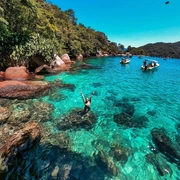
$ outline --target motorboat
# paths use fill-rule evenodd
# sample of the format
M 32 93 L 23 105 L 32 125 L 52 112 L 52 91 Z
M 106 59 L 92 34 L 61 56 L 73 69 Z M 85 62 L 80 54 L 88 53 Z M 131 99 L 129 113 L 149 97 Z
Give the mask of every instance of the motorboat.
M 144 55 L 139 55 L 138 58 L 140 59 L 144 58 Z
M 161 65 L 157 62 L 159 61 L 153 60 L 151 60 L 147 59 L 149 60 L 144 60 L 143 65 L 140 67 L 144 70 L 151 70 L 156 68 L 160 66 Z
M 120 60 L 120 63 L 123 64 L 129 64 L 130 62 L 131 61 L 127 58 L 124 58 Z

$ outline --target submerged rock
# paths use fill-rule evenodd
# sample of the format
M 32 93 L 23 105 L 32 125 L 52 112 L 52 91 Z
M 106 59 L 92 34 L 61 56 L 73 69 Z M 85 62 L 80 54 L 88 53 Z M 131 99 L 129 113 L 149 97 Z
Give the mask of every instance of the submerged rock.
M 180 155 L 178 151 L 176 149 L 180 148 L 178 147 L 179 148 L 175 148 L 170 138 L 170 137 L 167 136 L 167 132 L 163 128 L 159 129 L 157 128 L 155 128 L 151 130 L 152 139 L 158 150 L 166 156 L 170 162 L 174 162 L 175 163 L 179 166 L 180 166 L 180 160 L 179 162 L 180 156 Z
M 57 123 L 57 127 L 61 130 L 65 130 L 73 128 L 78 128 L 82 127 L 84 128 L 88 128 L 95 124 L 97 120 L 97 118 L 95 114 L 91 111 L 87 112 L 89 113 L 84 113 L 84 110 L 79 108 L 75 108 L 77 109 L 73 109 L 70 113 L 70 114 L 66 116 L 66 117 L 62 119 Z
M 49 93 L 48 99 L 51 101 L 53 101 L 58 102 L 63 100 L 67 97 L 63 94 L 61 94 L 54 92 L 50 93 Z
M 31 116 L 30 120 L 38 122 L 45 122 L 51 119 L 52 112 L 54 108 L 53 104 L 51 104 L 46 102 L 36 101 L 38 102 L 33 102 L 30 108 L 31 112 Z
M 70 150 L 71 145 L 71 141 L 70 137 L 67 132 L 63 132 L 65 131 L 59 133 L 54 135 L 53 134 L 49 134 L 49 135 L 45 140 L 45 141 L 50 143 L 50 144 L 54 146 L 58 146 L 62 149 L 65 149 Z
M 156 155 L 152 153 L 148 154 L 146 156 L 146 161 L 154 166 L 154 167 L 158 172 L 160 176 L 164 176 L 168 174 L 172 175 L 172 169 L 166 164 L 168 163 L 165 163 L 161 157 L 161 156 Z
M 119 175 L 118 174 L 118 170 L 112 158 L 109 156 L 103 151 L 98 151 L 98 153 L 96 157 L 96 162 L 99 167 L 105 172 L 108 174 L 115 176 Z
M 40 126 L 36 123 L 33 122 L 25 124 L 23 128 L 16 132 L 8 139 L 7 139 L 5 144 L 1 147 L 0 152 L 0 174 L 6 170 L 10 162 L 9 162 L 11 158 L 12 157 L 16 156 L 17 153 L 21 151 L 31 147 L 33 144 L 35 142 L 40 139 L 41 133 Z
M 53 179 L 57 179 L 58 178 L 59 168 L 58 166 L 55 166 L 54 170 L 52 171 L 51 175 Z
M 114 115 L 114 120 L 117 124 L 127 126 L 125 127 L 132 128 L 142 128 L 147 126 L 148 118 L 144 116 L 136 117 L 133 118 L 128 115 L 129 114 L 122 113 L 120 114 L 118 114 Z
M 76 87 L 74 84 L 66 84 L 62 82 L 58 79 L 54 80 L 56 81 L 50 83 L 51 87 L 51 89 L 60 89 L 58 88 L 63 89 L 67 89 L 72 91 L 73 93 Z
M 112 157 L 113 156 L 117 161 L 119 161 L 123 164 L 125 164 L 128 160 L 129 153 L 128 149 L 118 144 L 113 144 L 111 147 L 110 153 Z
M 148 110 L 147 113 L 149 115 L 154 116 L 156 114 L 156 110 Z
M 125 99 L 124 99 L 121 101 L 116 100 L 114 103 L 114 104 L 116 107 L 120 107 L 121 108 L 123 113 L 130 115 L 128 116 L 133 116 L 135 110 L 134 105 L 133 105 L 126 101 L 129 101 Z
M 19 126 L 19 124 L 24 123 L 29 121 L 31 113 L 30 115 L 30 112 L 28 106 L 28 104 L 24 103 L 15 103 L 11 105 L 10 105 L 9 109 L 11 113 L 11 114 L 8 119 L 8 124 L 10 124 L 14 126 Z
M 7 107 L 0 107 L 0 124 L 4 123 L 10 115 L 9 111 Z

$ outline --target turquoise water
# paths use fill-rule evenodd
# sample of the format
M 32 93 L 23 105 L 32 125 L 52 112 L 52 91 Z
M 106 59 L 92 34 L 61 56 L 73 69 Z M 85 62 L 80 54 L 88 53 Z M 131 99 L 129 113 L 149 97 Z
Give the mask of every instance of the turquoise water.
M 163 128 L 167 131 L 167 135 L 175 142 L 175 137 L 180 135 L 176 127 L 180 120 L 180 60 L 172 59 L 164 60 L 160 58 L 150 58 L 158 61 L 160 65 L 157 69 L 151 71 L 145 72 L 140 69 L 144 59 L 139 59 L 135 55 L 131 60 L 130 64 L 122 66 L 119 62 L 121 57 L 114 57 L 92 58 L 85 60 L 86 63 L 97 67 L 92 69 L 75 69 L 71 71 L 55 75 L 46 75 L 45 81 L 51 81 L 60 80 L 65 83 L 75 85 L 74 90 L 66 89 L 58 89 L 56 93 L 64 96 L 61 100 L 53 100 L 46 96 L 42 100 L 54 104 L 54 109 L 53 113 L 54 121 L 46 121 L 46 125 L 53 135 L 61 132 L 56 125 L 60 118 L 66 115 L 75 108 L 83 108 L 83 102 L 80 93 L 81 90 L 86 97 L 90 97 L 91 92 L 94 92 L 91 105 L 91 110 L 97 117 L 97 122 L 92 128 L 88 129 L 81 128 L 74 130 L 70 129 L 66 131 L 71 139 L 71 151 L 76 155 L 69 155 L 66 163 L 58 159 L 63 155 L 52 148 L 47 152 L 43 152 L 41 156 L 46 156 L 55 152 L 56 156 L 53 161 L 60 169 L 66 165 L 73 164 L 76 160 L 77 168 L 72 169 L 73 178 L 69 175 L 67 179 L 95 179 L 118 180 L 133 180 L 175 179 L 179 179 L 180 175 L 180 171 L 175 163 L 169 162 L 163 154 L 159 152 L 156 156 L 158 156 L 162 164 L 167 165 L 163 167 L 167 173 L 163 176 L 160 175 L 156 167 L 146 161 L 146 155 L 152 152 L 149 146 L 151 139 L 151 130 L 154 128 Z M 123 111 L 123 104 L 128 104 L 128 107 L 133 107 L 134 112 L 132 116 L 135 118 L 145 116 L 148 120 L 146 127 L 127 127 L 122 125 L 118 125 L 114 120 L 114 115 L 119 114 Z M 96 154 L 97 156 L 98 151 L 102 151 L 106 153 L 109 159 L 119 172 L 115 175 L 103 170 L 93 159 Z M 128 159 L 125 163 L 121 163 L 109 153 L 113 143 L 121 145 L 129 150 Z M 29 178 L 32 179 L 50 179 L 48 175 L 48 171 L 44 170 L 44 173 L 41 172 L 39 178 Z M 36 155 L 41 149 L 39 146 L 35 151 Z M 40 164 L 45 163 L 40 155 Z M 164 168 L 169 166 L 169 170 Z M 176 150 L 180 153 L 180 149 Z M 47 162 L 48 157 L 45 158 Z M 59 177 L 58 179 L 63 179 Z

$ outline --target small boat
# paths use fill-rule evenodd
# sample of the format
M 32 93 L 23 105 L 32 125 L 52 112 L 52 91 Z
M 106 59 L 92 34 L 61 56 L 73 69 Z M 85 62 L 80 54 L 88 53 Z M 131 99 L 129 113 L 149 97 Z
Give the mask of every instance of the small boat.
M 140 59 L 144 58 L 144 55 L 139 55 L 138 58 Z
M 151 70 L 156 68 L 160 66 L 161 65 L 157 62 L 159 61 L 153 60 L 146 60 L 142 63 L 144 64 L 140 67 L 144 70 Z
M 122 58 L 124 59 L 120 60 L 120 63 L 123 64 L 129 64 L 130 62 L 131 61 L 127 58 Z

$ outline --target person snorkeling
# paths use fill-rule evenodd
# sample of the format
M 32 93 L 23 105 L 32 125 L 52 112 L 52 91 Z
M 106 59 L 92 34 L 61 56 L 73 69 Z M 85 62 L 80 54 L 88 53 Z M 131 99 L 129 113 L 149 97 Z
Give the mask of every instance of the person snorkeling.
M 93 91 L 90 97 L 91 98 L 87 98 L 85 99 L 83 94 L 84 93 L 80 92 L 85 106 L 84 107 L 84 111 L 85 113 L 89 111 L 90 110 L 90 106 L 92 98 L 92 97 L 94 94 L 94 93 Z

